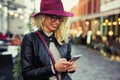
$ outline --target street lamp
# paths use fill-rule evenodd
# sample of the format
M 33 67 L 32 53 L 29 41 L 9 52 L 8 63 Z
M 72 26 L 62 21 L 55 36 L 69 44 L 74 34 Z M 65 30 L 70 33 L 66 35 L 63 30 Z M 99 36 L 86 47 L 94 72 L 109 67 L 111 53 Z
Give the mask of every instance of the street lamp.
M 2 4 L 0 4 L 0 10 L 2 8 Z
M 108 34 L 109 36 L 113 36 L 114 32 L 113 34 L 113 31 L 109 31 Z
M 87 21 L 84 23 L 88 26 L 89 25 L 89 21 Z

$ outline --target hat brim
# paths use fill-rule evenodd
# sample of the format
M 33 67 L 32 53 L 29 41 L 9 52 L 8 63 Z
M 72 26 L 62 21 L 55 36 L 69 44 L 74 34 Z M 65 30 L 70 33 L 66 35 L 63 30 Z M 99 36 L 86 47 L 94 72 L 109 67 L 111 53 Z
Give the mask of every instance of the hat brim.
M 33 17 L 34 17 L 38 15 L 39 14 L 49 14 L 61 16 L 70 17 L 74 16 L 74 14 L 69 12 L 61 11 L 40 11 L 42 12 L 35 13 L 30 16 Z

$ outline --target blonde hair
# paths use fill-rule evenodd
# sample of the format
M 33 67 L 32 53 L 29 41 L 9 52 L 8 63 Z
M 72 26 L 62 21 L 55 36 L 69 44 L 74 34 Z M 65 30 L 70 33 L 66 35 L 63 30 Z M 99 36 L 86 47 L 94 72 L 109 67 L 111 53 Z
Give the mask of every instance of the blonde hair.
M 67 43 L 68 41 L 69 34 L 70 26 L 68 22 L 67 23 L 68 18 L 66 16 L 64 20 L 62 23 L 61 23 L 55 32 L 55 37 L 60 45 L 63 45 L 63 43 Z M 45 19 L 45 15 L 43 14 L 39 14 L 32 19 L 33 25 L 40 29 L 41 29 L 43 23 Z

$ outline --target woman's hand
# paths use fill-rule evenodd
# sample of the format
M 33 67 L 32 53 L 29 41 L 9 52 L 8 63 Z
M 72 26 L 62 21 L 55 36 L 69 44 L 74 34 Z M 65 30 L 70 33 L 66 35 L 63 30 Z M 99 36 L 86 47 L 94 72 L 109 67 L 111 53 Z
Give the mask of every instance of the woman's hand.
M 71 66 L 71 62 L 68 61 L 64 58 L 59 59 L 57 62 L 56 62 L 54 66 L 56 70 L 56 71 L 61 72 L 65 72 L 69 69 L 67 68 Z M 70 69 L 71 69 L 71 68 L 70 67 Z
M 77 65 L 75 61 L 70 62 L 71 65 L 67 68 L 68 73 L 69 72 L 73 72 L 76 71 L 77 67 Z

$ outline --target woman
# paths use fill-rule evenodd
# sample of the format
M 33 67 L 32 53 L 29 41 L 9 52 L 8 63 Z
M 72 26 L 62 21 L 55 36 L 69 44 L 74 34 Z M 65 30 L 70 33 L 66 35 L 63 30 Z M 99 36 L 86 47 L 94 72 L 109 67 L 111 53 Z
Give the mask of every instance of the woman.
M 36 32 L 36 31 L 25 35 L 22 42 L 21 49 L 21 57 L 22 71 L 23 79 L 26 80 L 72 80 L 70 76 L 68 75 L 69 71 L 71 73 L 75 71 L 76 69 L 76 62 L 72 62 L 68 61 L 71 59 L 71 47 L 68 41 L 68 34 L 67 32 L 69 28 L 70 27 L 66 26 L 67 17 L 69 17 L 73 16 L 73 14 L 68 12 L 65 12 L 63 8 L 63 6 L 61 0 L 41 0 L 40 12 L 32 15 L 33 20 L 33 24 L 39 28 L 37 32 L 41 34 L 45 40 L 44 40 L 52 53 L 55 62 L 54 64 L 49 53 L 39 36 Z

